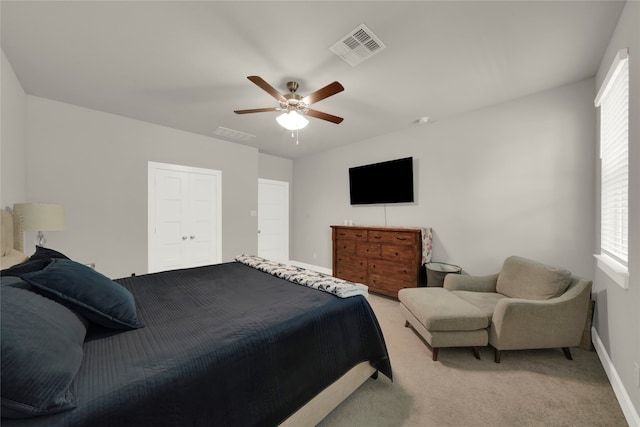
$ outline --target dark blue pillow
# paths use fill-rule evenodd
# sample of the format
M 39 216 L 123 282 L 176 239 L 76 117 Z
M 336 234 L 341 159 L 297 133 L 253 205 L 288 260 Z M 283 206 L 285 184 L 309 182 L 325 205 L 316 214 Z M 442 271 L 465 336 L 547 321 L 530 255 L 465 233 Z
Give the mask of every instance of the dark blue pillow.
M 70 259 L 70 258 L 58 251 L 48 248 L 41 246 L 36 246 L 36 250 L 34 254 L 29 259 Z
M 86 321 L 69 309 L 43 296 L 19 286 L 29 286 L 22 282 L 1 286 L 1 347 L 2 369 L 1 406 L 2 418 L 25 418 L 60 412 L 75 408 L 75 397 L 72 391 L 72 383 L 81 364 L 83 356 L 83 343 L 87 329 Z
M 0 285 L 3 286 L 11 285 L 15 285 L 15 287 L 22 287 L 27 288 L 30 286 L 23 281 L 23 280 L 18 277 L 11 276 L 8 276 L 0 278 Z
M 44 269 L 52 260 L 57 258 L 64 259 L 70 259 L 65 255 L 55 250 L 36 245 L 36 250 L 34 254 L 25 261 L 6 269 L 0 271 L 0 276 L 20 276 L 24 274 Z
M 142 327 L 137 318 L 136 305 L 132 294 L 124 287 L 89 267 L 73 261 L 64 259 L 53 259 L 51 263 L 43 270 L 22 275 L 21 278 L 34 287 L 42 294 L 74 310 L 91 321 L 109 328 L 129 330 Z

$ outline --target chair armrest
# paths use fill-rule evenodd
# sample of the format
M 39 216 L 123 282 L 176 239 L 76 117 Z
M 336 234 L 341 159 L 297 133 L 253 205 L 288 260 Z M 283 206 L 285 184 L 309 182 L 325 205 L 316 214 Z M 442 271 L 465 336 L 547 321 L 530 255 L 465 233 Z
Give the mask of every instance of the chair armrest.
M 527 300 L 511 298 L 506 298 L 498 301 L 493 314 L 489 340 L 494 347 L 500 350 L 536 348 L 572 347 L 580 343 L 585 325 L 588 309 L 591 285 L 582 286 L 578 293 L 569 298 L 565 295 L 548 300 Z
M 483 276 L 473 276 L 457 274 L 446 274 L 443 287 L 449 291 L 458 290 L 481 292 L 490 292 L 495 293 L 498 274 Z

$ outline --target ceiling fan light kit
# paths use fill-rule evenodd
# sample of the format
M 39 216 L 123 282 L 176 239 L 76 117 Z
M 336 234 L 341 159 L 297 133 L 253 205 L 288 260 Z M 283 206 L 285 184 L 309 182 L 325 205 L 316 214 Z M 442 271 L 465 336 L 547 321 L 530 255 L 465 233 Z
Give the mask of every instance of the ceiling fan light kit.
M 304 117 L 298 113 L 294 110 L 280 114 L 276 119 L 278 123 L 286 129 L 291 131 L 296 130 L 303 129 L 310 122 Z

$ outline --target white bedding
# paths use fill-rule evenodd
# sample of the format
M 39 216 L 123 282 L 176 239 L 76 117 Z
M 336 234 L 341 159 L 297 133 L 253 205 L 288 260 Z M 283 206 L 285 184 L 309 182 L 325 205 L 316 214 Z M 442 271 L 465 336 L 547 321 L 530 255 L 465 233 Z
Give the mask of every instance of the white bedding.
M 309 287 L 333 294 L 341 298 L 347 298 L 353 296 L 359 295 L 368 296 L 368 286 L 360 283 L 351 282 L 322 273 L 291 265 L 283 264 L 256 256 L 246 255 L 240 255 L 236 257 L 237 261 L 254 268 L 300 285 Z
M 0 262 L 0 269 L 5 269 L 22 262 L 26 261 L 29 257 L 22 252 L 20 252 L 14 249 L 11 249 L 8 254 L 1 257 Z

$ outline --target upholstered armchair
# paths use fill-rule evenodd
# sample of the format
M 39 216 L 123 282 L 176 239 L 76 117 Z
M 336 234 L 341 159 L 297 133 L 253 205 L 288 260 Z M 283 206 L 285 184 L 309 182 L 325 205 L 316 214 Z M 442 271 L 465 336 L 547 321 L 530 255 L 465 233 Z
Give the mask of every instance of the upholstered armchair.
M 488 316 L 489 322 L 488 332 L 490 345 L 495 348 L 495 362 L 499 364 L 502 350 L 550 348 L 562 348 L 566 357 L 572 361 L 570 348 L 580 343 L 585 325 L 591 294 L 592 282 L 572 275 L 568 270 L 546 265 L 523 258 L 512 256 L 505 260 L 500 273 L 488 276 L 447 275 L 444 282 L 444 288 L 464 300 L 479 308 Z

